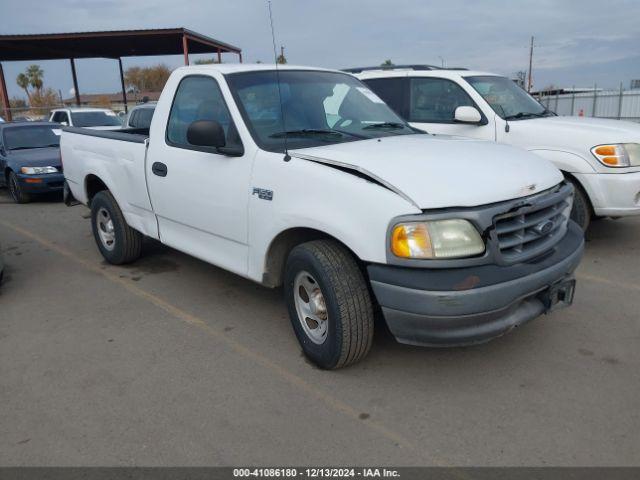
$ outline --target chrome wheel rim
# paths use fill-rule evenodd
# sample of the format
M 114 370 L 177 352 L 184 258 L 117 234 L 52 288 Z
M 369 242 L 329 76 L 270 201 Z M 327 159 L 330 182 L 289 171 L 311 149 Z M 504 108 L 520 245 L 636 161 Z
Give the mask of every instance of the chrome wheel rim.
M 301 271 L 296 275 L 293 286 L 296 311 L 301 325 L 308 338 L 315 344 L 320 345 L 326 341 L 328 330 L 328 314 L 325 299 L 318 283 L 311 274 L 305 271 Z
M 100 208 L 97 213 L 97 219 L 96 219 L 98 234 L 103 247 L 109 251 L 112 251 L 115 247 L 115 237 L 114 224 L 108 211 L 104 208 Z

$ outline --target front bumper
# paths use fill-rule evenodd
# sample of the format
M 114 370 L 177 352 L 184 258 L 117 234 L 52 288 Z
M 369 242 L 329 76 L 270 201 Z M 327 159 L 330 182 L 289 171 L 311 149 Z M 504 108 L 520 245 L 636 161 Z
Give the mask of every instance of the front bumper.
M 573 272 L 581 260 L 584 248 L 583 233 L 575 223 L 569 222 L 567 233 L 551 252 L 539 260 L 508 266 L 489 265 L 452 269 L 421 269 L 374 264 L 367 267 L 372 287 L 389 328 L 399 342 L 408 344 L 434 346 L 453 346 L 483 343 L 507 332 L 514 327 L 533 319 L 549 310 L 547 294 L 551 287 L 571 278 Z
M 633 172 L 629 173 L 619 172 L 620 173 L 602 174 L 574 174 L 583 186 L 590 197 L 595 214 L 599 216 L 619 216 L 640 215 L 640 172 Z
M 32 175 L 18 174 L 16 175 L 21 188 L 26 192 L 32 194 L 36 194 L 56 192 L 62 192 L 64 184 L 64 173 L 49 173 L 51 174 Z

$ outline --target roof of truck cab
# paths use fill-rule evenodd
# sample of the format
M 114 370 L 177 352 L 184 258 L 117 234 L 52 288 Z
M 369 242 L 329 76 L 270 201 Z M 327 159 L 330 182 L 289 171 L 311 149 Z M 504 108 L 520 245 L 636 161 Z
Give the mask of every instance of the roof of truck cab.
M 469 70 L 450 69 L 420 70 L 415 70 L 408 68 L 390 69 L 368 70 L 355 74 L 358 78 L 363 79 L 385 78 L 394 77 L 427 77 L 450 78 L 456 78 L 476 76 L 503 76 L 498 74 L 489 72 Z
M 83 107 L 59 107 L 61 108 L 52 109 L 51 112 L 64 111 L 68 111 L 72 113 L 79 112 L 113 112 L 113 110 L 106 108 Z
M 243 63 L 241 64 L 218 64 L 196 65 L 179 67 L 176 71 L 183 71 L 187 72 L 192 71 L 209 71 L 213 70 L 225 74 L 259 71 L 272 71 L 276 69 L 276 64 L 265 64 L 261 63 L 257 64 L 251 64 Z M 338 70 L 329 69 L 318 67 L 287 65 L 278 65 L 277 69 L 281 71 L 292 70 L 298 70 L 321 71 L 345 73 Z

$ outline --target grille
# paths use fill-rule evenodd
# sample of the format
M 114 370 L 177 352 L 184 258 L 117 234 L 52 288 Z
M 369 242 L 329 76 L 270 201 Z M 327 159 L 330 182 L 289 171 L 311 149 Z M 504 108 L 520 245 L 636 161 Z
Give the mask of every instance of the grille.
M 543 254 L 552 248 L 565 234 L 572 204 L 573 196 L 573 190 L 570 185 L 564 184 L 557 189 L 533 196 L 528 198 L 525 205 L 513 212 L 497 215 L 494 219 L 494 225 L 500 254 L 505 262 L 512 263 L 524 261 Z

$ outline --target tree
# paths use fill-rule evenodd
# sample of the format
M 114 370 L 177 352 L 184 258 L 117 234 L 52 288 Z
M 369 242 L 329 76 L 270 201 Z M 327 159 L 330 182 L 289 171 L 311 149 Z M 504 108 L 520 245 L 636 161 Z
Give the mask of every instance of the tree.
M 279 64 L 287 64 L 287 60 L 284 54 L 284 46 L 281 46 L 281 52 L 276 61 Z
M 200 65 L 217 64 L 222 62 L 218 62 L 217 59 L 211 58 L 206 58 L 204 59 L 199 59 L 194 62 L 196 65 Z
M 132 89 L 139 91 L 161 91 L 170 75 L 171 71 L 165 64 L 159 64 L 159 65 L 148 67 L 140 67 L 136 66 L 128 68 L 125 72 L 125 84 Z
M 47 115 L 49 111 L 44 108 L 55 106 L 59 104 L 59 96 L 53 89 L 49 88 L 42 89 L 41 86 L 41 90 L 37 91 L 32 94 L 31 107 L 37 107 L 41 108 L 40 113 Z
M 111 108 L 111 102 L 108 96 L 104 95 L 100 95 L 95 101 L 95 105 L 99 107 L 106 108 Z
M 19 87 L 23 89 L 27 96 L 29 103 L 33 105 L 33 101 L 36 95 L 40 98 L 42 91 L 41 93 L 44 83 L 44 71 L 36 64 L 28 66 L 24 73 L 20 73 L 16 78 L 16 82 Z M 33 90 L 32 92 L 28 91 L 30 86 Z
M 394 66 L 393 62 L 389 59 L 386 59 L 381 65 L 381 67 L 392 67 Z
M 30 102 L 31 97 L 30 93 L 28 89 L 28 88 L 30 84 L 29 79 L 25 73 L 21 73 L 16 77 L 16 82 L 19 87 L 23 89 L 29 100 Z
M 515 77 L 516 84 L 520 86 L 520 87 L 524 89 L 526 84 L 526 80 L 527 72 L 523 70 L 516 72 Z
M 43 88 L 43 82 L 44 72 L 39 65 L 35 64 L 29 66 L 26 71 L 26 75 L 29 79 L 29 83 L 33 89 L 35 89 L 38 93 Z
M 13 114 L 20 112 L 28 110 L 27 103 L 23 98 L 17 97 L 13 96 L 15 97 L 11 97 L 10 102 L 9 100 L 10 107 L 13 111 Z

